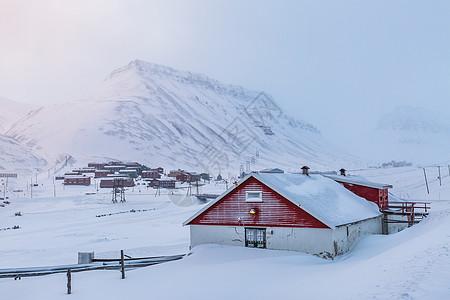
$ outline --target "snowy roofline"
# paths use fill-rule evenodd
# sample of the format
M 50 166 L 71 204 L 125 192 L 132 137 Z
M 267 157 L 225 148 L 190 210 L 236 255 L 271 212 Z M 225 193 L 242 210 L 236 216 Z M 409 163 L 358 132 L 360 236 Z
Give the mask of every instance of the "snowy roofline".
M 366 220 L 376 218 L 381 214 L 376 205 L 354 194 L 331 179 L 320 175 L 312 176 L 297 174 L 264 174 L 250 173 L 238 182 L 237 186 L 233 185 L 221 195 L 209 203 L 182 224 L 185 226 L 204 212 L 222 199 L 247 180 L 252 177 L 256 179 L 300 208 L 329 227 L 333 228 L 356 223 Z M 288 184 L 292 176 L 304 181 L 300 181 L 293 187 L 299 187 L 306 181 L 310 182 L 317 181 L 315 184 L 322 184 L 325 189 L 335 193 L 334 201 L 330 201 L 329 195 L 324 195 L 323 190 L 313 193 L 299 193 L 288 189 L 293 186 L 282 186 L 280 178 L 286 178 Z M 347 216 L 341 216 L 331 213 L 326 212 L 330 207 L 326 205 L 334 205 L 336 208 L 345 201 L 354 206 L 347 209 Z M 308 187 L 301 187 L 302 190 Z M 359 208 L 354 210 L 355 206 Z M 360 217 L 357 212 L 361 213 Z
M 322 176 L 332 179 L 336 181 L 353 184 L 369 187 L 380 189 L 386 189 L 393 188 L 393 186 L 389 184 L 386 184 L 371 182 L 363 178 L 358 176 L 354 176 L 332 175 L 327 175 L 323 174 Z

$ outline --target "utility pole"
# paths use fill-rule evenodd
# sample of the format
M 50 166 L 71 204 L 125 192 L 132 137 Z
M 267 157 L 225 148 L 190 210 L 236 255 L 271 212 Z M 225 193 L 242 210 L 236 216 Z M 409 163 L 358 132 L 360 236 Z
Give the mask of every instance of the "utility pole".
M 53 183 L 54 197 L 56 197 L 56 192 L 55 181 L 55 177 L 53 174 Z
M 425 180 L 427 191 L 428 195 L 429 193 L 429 188 L 427 180 L 425 168 L 423 168 L 423 169 Z
M 199 183 L 197 179 L 196 184 L 196 194 L 198 197 L 199 193 Z
M 442 186 L 441 176 L 440 167 L 441 166 L 438 166 L 438 170 L 439 178 L 440 186 Z
M 192 194 L 191 189 L 191 182 L 189 182 L 189 187 L 188 185 L 186 196 L 191 196 L 191 192 Z

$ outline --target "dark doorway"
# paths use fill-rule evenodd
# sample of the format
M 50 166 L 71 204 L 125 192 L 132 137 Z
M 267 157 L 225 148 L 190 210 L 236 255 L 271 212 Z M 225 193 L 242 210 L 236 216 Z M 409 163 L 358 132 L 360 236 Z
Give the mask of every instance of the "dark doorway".
M 266 229 L 264 228 L 245 228 L 245 237 L 246 235 L 245 245 L 246 247 L 261 248 L 266 248 Z

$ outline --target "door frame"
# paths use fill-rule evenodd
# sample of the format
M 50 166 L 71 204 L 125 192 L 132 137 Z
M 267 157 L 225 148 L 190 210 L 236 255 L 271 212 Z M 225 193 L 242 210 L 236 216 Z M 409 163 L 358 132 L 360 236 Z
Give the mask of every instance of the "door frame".
M 254 248 L 267 248 L 267 232 L 266 228 L 246 227 L 245 228 L 245 247 Z M 254 233 L 255 241 L 251 242 L 247 239 L 247 232 L 251 230 L 255 232 Z M 258 232 L 262 232 L 263 234 L 263 245 L 262 247 L 258 246 L 257 237 L 258 239 Z

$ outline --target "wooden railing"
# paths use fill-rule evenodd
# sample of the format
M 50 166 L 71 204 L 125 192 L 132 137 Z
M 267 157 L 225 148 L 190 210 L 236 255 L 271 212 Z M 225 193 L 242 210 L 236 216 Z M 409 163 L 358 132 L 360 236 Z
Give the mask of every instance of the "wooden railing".
M 407 201 L 403 202 L 397 201 L 389 201 L 387 206 L 382 207 L 382 212 L 396 215 L 407 216 L 408 220 L 408 226 L 411 226 L 420 221 L 424 217 L 428 215 L 431 208 L 431 203 L 429 202 Z

